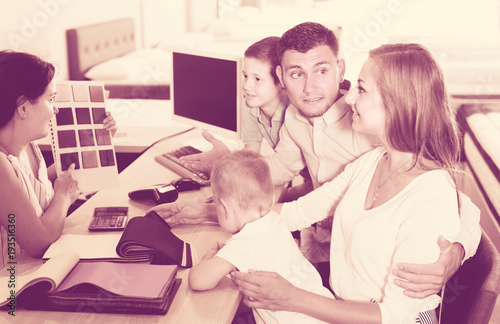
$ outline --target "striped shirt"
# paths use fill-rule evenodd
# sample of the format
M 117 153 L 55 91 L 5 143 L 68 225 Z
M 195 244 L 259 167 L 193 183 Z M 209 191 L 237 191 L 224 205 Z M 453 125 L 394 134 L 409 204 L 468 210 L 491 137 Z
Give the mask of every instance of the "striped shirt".
M 38 145 L 32 142 L 30 146 L 25 149 L 18 158 L 12 155 L 8 155 L 7 158 L 9 160 L 20 183 L 24 189 L 38 217 L 41 217 L 50 204 L 54 195 L 52 184 L 48 178 L 46 165 L 43 157 Z M 4 268 L 8 260 L 8 234 L 5 228 L 0 227 L 0 245 L 1 249 L 0 262 L 0 268 Z M 29 163 L 29 159 L 26 151 L 31 147 L 38 163 L 38 177 L 35 177 Z M 24 252 L 22 250 L 16 242 L 16 256 Z M 22 215 L 15 215 L 15 217 L 19 217 Z

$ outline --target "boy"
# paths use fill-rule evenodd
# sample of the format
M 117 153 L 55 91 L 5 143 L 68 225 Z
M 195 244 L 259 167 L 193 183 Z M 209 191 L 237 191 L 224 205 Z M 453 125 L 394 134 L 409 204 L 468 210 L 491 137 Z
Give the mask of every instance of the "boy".
M 251 149 L 259 153 L 262 139 L 266 140 L 273 150 L 279 141 L 279 131 L 284 120 L 285 110 L 288 105 L 288 100 L 285 89 L 282 87 L 276 74 L 276 68 L 279 63 L 276 51 L 279 37 L 267 37 L 255 43 L 248 47 L 244 54 L 242 89 L 244 94 L 246 107 L 241 110 L 242 122 L 242 138 L 245 145 L 245 149 Z
M 273 186 L 268 165 L 260 154 L 246 149 L 225 155 L 213 168 L 211 179 L 214 201 L 220 226 L 235 235 L 222 247 L 217 246 L 208 251 L 199 264 L 190 269 L 189 284 L 193 290 L 208 290 L 214 288 L 228 274 L 235 269 L 244 272 L 251 270 L 276 271 L 297 287 L 333 298 L 332 294 L 322 285 L 321 277 L 312 265 L 304 258 L 287 227 L 279 215 L 271 210 L 274 201 Z M 320 321 L 301 314 L 289 312 L 278 312 L 254 308 L 253 313 L 257 323 L 277 322 L 282 323 L 316 323 Z

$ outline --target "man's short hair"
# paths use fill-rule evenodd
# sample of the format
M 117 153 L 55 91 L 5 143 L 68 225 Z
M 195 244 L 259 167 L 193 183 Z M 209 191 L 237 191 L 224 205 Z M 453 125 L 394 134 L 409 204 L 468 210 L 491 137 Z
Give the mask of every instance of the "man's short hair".
M 295 26 L 284 33 L 278 42 L 277 51 L 280 64 L 282 60 L 285 50 L 293 50 L 301 53 L 305 53 L 314 48 L 323 45 L 327 45 L 331 49 L 335 56 L 338 56 L 339 46 L 338 40 L 333 31 L 329 29 L 321 24 L 312 22 L 306 22 Z

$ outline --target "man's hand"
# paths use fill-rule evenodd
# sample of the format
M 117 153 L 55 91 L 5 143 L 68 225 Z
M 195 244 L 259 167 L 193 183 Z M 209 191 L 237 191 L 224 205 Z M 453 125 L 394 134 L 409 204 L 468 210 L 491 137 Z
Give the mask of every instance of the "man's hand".
M 247 273 L 235 271 L 231 272 L 231 277 L 240 290 L 244 295 L 243 300 L 244 304 L 251 308 L 260 308 L 272 310 L 290 310 L 291 300 L 298 288 L 297 288 L 279 274 L 274 272 L 258 271 L 251 270 Z
M 215 213 L 210 212 L 208 204 L 198 203 L 192 203 L 188 205 L 187 204 L 175 202 L 176 203 L 168 203 L 159 205 L 152 208 L 147 212 L 154 211 L 158 213 L 162 218 L 164 218 L 169 225 L 174 226 L 181 224 L 198 224 L 207 221 L 218 221 Z
M 393 269 L 393 274 L 400 278 L 393 281 L 396 285 L 404 289 L 404 294 L 413 298 L 424 298 L 436 293 L 440 292 L 442 288 L 453 274 L 458 270 L 464 255 L 463 246 L 459 243 L 452 243 L 441 236 L 438 239 L 438 244 L 441 250 L 439 258 L 435 263 L 429 264 L 414 264 L 402 263 L 398 264 L 396 269 Z
M 223 142 L 217 139 L 205 130 L 202 134 L 205 139 L 213 145 L 213 148 L 209 151 L 201 153 L 184 156 L 180 157 L 180 162 L 186 167 L 201 171 L 209 175 L 215 163 L 225 155 L 230 152 Z

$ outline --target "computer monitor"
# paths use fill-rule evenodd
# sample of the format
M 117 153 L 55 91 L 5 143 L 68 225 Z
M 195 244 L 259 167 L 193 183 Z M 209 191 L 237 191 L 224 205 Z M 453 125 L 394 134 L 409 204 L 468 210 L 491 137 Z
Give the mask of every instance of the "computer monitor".
M 172 54 L 172 77 L 170 98 L 173 105 L 173 119 L 182 122 L 207 130 L 216 135 L 218 134 L 228 139 L 238 139 L 240 126 L 239 117 L 241 98 L 241 57 L 221 53 L 190 50 L 175 50 Z

